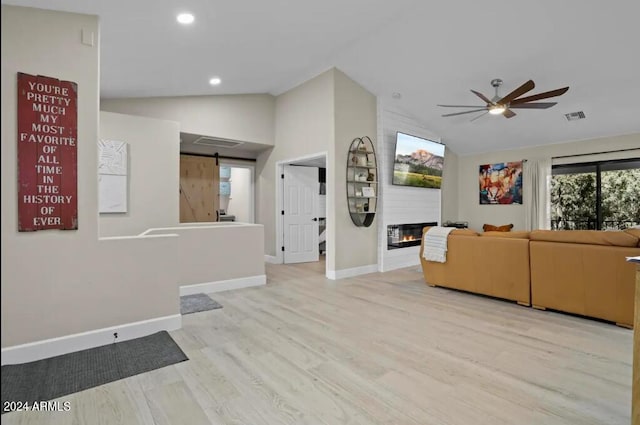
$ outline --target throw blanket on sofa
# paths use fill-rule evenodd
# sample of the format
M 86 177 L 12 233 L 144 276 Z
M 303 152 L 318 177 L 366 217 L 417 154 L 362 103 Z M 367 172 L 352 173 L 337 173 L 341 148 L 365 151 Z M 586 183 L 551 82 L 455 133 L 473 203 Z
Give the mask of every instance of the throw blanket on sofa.
M 423 256 L 425 260 L 438 262 L 442 263 L 446 262 L 447 240 L 449 233 L 455 229 L 451 227 L 441 227 L 437 226 L 429 229 L 424 235 L 424 243 Z

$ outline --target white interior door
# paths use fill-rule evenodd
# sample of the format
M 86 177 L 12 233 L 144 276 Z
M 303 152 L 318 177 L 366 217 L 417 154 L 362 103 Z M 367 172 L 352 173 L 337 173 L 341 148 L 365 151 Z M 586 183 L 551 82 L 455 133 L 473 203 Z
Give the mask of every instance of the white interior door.
M 317 214 L 317 208 L 319 197 L 319 171 L 317 167 L 311 167 L 284 165 L 283 194 L 284 205 L 283 224 L 284 263 L 294 263 L 319 261 L 319 226 Z

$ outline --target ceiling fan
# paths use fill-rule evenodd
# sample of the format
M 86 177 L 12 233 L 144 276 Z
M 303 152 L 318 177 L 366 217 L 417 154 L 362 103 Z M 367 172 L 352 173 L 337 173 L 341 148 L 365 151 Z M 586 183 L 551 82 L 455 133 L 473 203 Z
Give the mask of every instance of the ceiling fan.
M 569 87 L 565 87 L 550 91 L 524 97 L 519 97 L 533 89 L 535 85 L 533 81 L 529 80 L 505 96 L 499 96 L 498 91 L 503 82 L 501 79 L 492 79 L 491 84 L 495 89 L 495 93 L 494 97 L 490 99 L 478 91 L 470 90 L 487 104 L 483 106 L 479 105 L 436 105 L 442 107 L 473 108 L 472 110 L 441 115 L 447 117 L 479 112 L 485 112 L 470 121 L 473 121 L 488 113 L 495 115 L 502 115 L 507 118 L 512 118 L 517 114 L 511 109 L 547 109 L 557 104 L 557 102 L 534 102 L 536 101 L 561 95 L 568 91 Z

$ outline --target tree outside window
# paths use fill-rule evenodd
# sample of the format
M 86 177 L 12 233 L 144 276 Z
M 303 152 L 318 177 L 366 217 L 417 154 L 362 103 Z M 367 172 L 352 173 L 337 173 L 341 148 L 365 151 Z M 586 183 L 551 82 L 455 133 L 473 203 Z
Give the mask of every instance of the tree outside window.
M 593 230 L 623 229 L 640 224 L 640 159 L 613 161 L 555 166 L 552 171 L 551 190 L 551 228 L 555 230 L 570 230 L 574 229 Z

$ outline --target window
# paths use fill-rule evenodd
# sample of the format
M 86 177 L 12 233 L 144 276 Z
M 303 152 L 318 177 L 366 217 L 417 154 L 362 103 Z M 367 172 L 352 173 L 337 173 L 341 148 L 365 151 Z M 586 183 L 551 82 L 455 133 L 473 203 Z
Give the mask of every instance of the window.
M 635 159 L 562 165 L 553 165 L 551 184 L 551 228 L 555 230 L 564 229 L 604 230 L 615 229 L 623 229 L 640 224 L 640 157 Z

